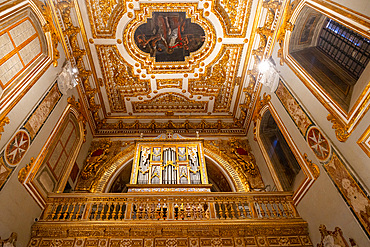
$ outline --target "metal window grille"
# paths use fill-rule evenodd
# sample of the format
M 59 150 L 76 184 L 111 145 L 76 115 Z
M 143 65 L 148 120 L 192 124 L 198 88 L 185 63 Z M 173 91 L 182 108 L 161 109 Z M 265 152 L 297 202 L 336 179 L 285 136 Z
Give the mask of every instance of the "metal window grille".
M 330 19 L 327 19 L 318 41 L 317 47 L 326 54 L 339 64 L 357 79 L 358 79 L 369 61 L 370 57 L 370 40 L 366 38 L 338 23 Z

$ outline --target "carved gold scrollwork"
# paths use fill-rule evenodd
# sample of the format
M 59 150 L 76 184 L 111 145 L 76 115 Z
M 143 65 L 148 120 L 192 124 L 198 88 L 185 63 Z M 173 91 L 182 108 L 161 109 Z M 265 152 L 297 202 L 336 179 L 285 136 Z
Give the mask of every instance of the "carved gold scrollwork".
M 283 53 L 284 43 L 285 36 L 287 31 L 292 31 L 294 26 L 290 21 L 291 16 L 295 8 L 300 1 L 301 0 L 295 0 L 288 4 L 287 4 L 284 10 L 283 16 L 282 23 L 279 29 L 277 37 L 277 41 L 279 45 L 278 56 L 280 59 L 280 65 L 284 65 L 284 57 Z
M 81 172 L 81 175 L 80 175 L 82 179 L 87 180 L 95 176 L 98 170 L 103 163 L 107 161 L 108 155 L 110 151 L 110 147 L 112 146 L 112 142 L 108 140 L 102 140 L 95 149 L 91 150 L 86 160 L 86 165 Z M 94 152 L 99 151 L 97 150 L 102 150 L 102 153 L 98 155 L 94 156 Z
M 0 140 L 2 135 L 1 133 L 4 132 L 4 127 L 5 125 L 10 123 L 10 121 L 8 117 L 4 117 L 4 118 L 0 120 Z
M 35 161 L 34 157 L 31 157 L 31 159 L 30 163 L 29 163 L 19 171 L 18 176 L 18 181 L 21 183 L 23 183 L 28 175 Z
M 50 35 L 52 40 L 52 44 L 53 52 L 52 51 L 53 56 L 52 59 L 54 68 L 55 66 L 56 68 L 58 64 L 57 60 L 61 57 L 60 56 L 58 49 L 57 50 L 58 44 L 61 40 L 61 38 L 58 33 L 53 22 L 52 15 L 51 7 L 46 3 L 41 2 L 43 1 L 37 0 L 33 0 L 36 5 L 40 10 L 44 17 L 46 21 L 46 24 L 42 27 L 44 32 L 50 32 Z
M 335 129 L 335 133 L 338 140 L 342 142 L 345 142 L 348 138 L 350 135 L 351 134 L 347 132 L 348 128 L 349 127 L 344 124 L 337 118 L 334 115 L 330 114 L 327 116 L 327 120 L 328 120 L 332 123 L 333 123 L 332 129 Z
M 116 28 L 120 19 L 126 12 L 126 1 L 118 0 L 89 0 L 85 1 L 92 31 L 93 38 L 114 38 L 116 32 Z
M 75 190 L 80 191 L 90 191 L 98 181 L 99 179 L 109 167 L 109 162 L 114 156 L 118 154 L 122 146 L 122 141 L 111 141 L 107 139 L 102 139 L 98 141 L 92 142 L 88 155 L 85 161 L 85 164 L 79 176 L 76 186 Z
M 258 167 L 257 167 L 255 158 L 251 151 L 251 149 L 247 140 L 243 140 L 232 138 L 227 141 L 220 140 L 216 141 L 209 141 L 205 142 L 205 148 L 206 148 L 218 154 L 229 163 L 229 164 L 236 172 L 240 180 L 248 192 L 249 190 L 255 189 L 259 189 L 264 187 L 260 173 Z M 244 154 L 240 154 L 240 150 L 247 152 Z
M 309 161 L 308 156 L 305 152 L 303 156 L 308 168 L 309 168 L 313 175 L 316 180 L 318 178 L 320 174 L 320 170 L 319 167 L 310 160 Z
M 77 36 L 81 31 L 79 27 L 73 25 L 71 17 L 71 9 L 74 8 L 73 1 L 69 0 L 57 2 L 56 6 L 59 10 L 61 14 L 64 27 L 63 33 L 67 38 L 71 47 L 72 51 L 72 56 L 74 57 L 76 65 L 79 71 L 79 77 L 81 78 L 82 84 L 88 99 L 90 112 L 91 111 L 93 114 L 94 119 L 99 127 L 102 123 L 102 122 L 99 116 L 99 110 L 102 106 L 95 102 L 95 94 L 97 93 L 97 89 L 93 89 L 89 80 L 89 78 L 92 73 L 91 71 L 86 69 L 82 58 L 86 55 L 86 51 L 80 48 L 77 38 Z
M 251 13 L 252 0 L 217 0 L 213 3 L 212 7 L 216 14 L 219 14 L 224 33 L 228 37 L 244 37 L 246 32 L 246 28 L 248 25 L 249 18 Z

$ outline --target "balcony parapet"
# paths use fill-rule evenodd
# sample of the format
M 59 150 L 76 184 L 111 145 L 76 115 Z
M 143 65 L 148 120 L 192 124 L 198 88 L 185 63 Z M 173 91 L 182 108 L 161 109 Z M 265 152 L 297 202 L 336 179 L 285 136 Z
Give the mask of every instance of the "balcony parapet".
M 279 220 L 300 219 L 292 199 L 292 193 L 284 192 L 257 192 L 253 193 L 193 193 L 175 194 L 153 193 L 146 195 L 142 193 L 135 193 L 119 194 L 115 193 L 93 194 L 82 193 L 58 194 L 49 194 L 45 208 L 39 222 L 66 222 L 70 221 L 89 222 L 113 222 L 130 223 L 142 221 L 224 221 L 233 220 L 231 221 Z

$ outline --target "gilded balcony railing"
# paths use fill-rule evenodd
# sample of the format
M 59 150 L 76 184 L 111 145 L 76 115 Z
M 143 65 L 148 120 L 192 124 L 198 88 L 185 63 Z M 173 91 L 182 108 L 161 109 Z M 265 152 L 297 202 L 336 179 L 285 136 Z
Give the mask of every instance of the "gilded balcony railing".
M 145 195 L 142 193 L 112 194 L 108 193 L 102 194 L 87 194 L 83 193 L 59 194 L 50 194 L 48 198 L 44 211 L 39 222 L 98 221 L 120 221 L 124 222 L 141 221 L 165 221 L 201 221 L 224 220 L 268 220 L 291 219 L 300 218 L 296 210 L 292 200 L 292 193 L 279 192 L 265 193 L 267 192 L 259 193 L 202 193 L 172 194 L 155 194 Z

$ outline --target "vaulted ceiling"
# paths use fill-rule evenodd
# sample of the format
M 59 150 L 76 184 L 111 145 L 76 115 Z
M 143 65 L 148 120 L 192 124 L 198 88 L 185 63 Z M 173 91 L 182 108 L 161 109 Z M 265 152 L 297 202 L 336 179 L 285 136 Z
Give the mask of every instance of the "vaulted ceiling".
M 276 34 L 275 28 L 281 6 L 278 1 L 228 0 L 173 1 L 126 0 L 88 0 L 53 2 L 49 1 L 55 15 L 54 20 L 58 26 L 62 44 L 68 58 L 78 67 L 81 80 L 78 91 L 82 97 L 81 103 L 95 135 L 100 136 L 163 132 L 164 129 L 174 129 L 182 133 L 199 131 L 205 134 L 244 134 L 246 126 L 250 120 L 256 96 L 259 92 L 257 62 L 267 56 Z

